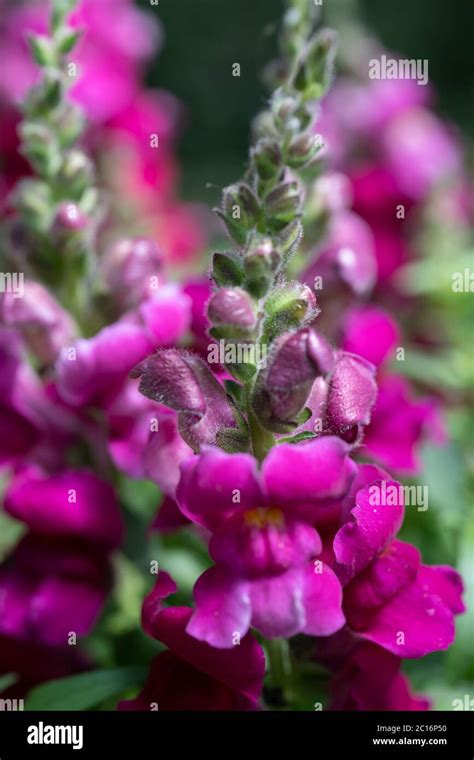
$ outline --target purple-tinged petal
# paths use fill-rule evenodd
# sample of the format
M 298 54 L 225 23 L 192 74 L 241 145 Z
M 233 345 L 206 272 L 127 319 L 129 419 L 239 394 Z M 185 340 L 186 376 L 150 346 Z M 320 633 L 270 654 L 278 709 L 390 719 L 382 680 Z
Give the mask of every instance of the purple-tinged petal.
M 399 531 L 404 518 L 403 492 L 402 487 L 398 482 L 385 480 L 372 483 L 356 494 L 356 505 L 351 512 L 351 518 L 340 529 L 334 539 L 334 553 L 339 566 L 337 570 L 339 577 L 344 584 L 363 570 L 389 544 Z M 386 497 L 392 494 L 391 499 Z
M 169 596 L 177 592 L 177 585 L 168 573 L 160 571 L 154 586 L 152 590 L 148 593 L 143 602 L 141 620 L 143 629 L 151 636 L 155 637 L 154 629 L 158 614 L 162 611 L 162 602 Z
M 169 647 L 171 651 L 196 668 L 229 687 L 240 692 L 252 700 L 258 700 L 261 691 L 265 669 L 265 661 L 263 651 L 252 635 L 248 634 L 235 642 L 231 649 L 214 648 L 190 635 L 189 630 L 193 611 L 187 608 L 177 608 L 171 607 L 164 610 L 159 614 L 155 628 L 156 637 Z
M 176 414 L 167 410 L 165 414 L 159 414 L 158 431 L 150 434 L 142 455 L 143 468 L 145 475 L 156 483 L 166 494 L 174 496 L 180 477 L 180 464 L 193 455 L 193 451 L 181 437 L 178 431 Z
M 347 455 L 351 447 L 339 438 L 329 436 L 295 445 L 284 443 L 272 448 L 262 464 L 262 478 L 267 496 L 267 503 L 285 508 L 293 514 L 302 513 L 313 514 L 315 510 L 326 503 L 343 497 L 351 482 L 356 466 Z
M 177 490 L 177 500 L 181 510 L 190 520 L 213 530 L 228 519 L 234 512 L 253 509 L 262 506 L 264 502 L 258 479 L 255 459 L 247 454 L 228 454 L 216 448 L 205 448 L 202 453 L 183 462 L 181 466 L 182 474 Z
M 72 347 L 63 349 L 56 366 L 58 379 L 57 386 L 61 397 L 70 404 L 80 406 L 105 395 L 109 395 L 115 390 L 117 385 L 123 382 L 132 368 L 152 351 L 154 347 L 144 328 L 129 322 L 123 321 L 104 328 L 92 338 L 79 340 Z
M 358 356 L 341 352 L 338 357 L 334 370 L 330 378 L 328 392 L 326 412 L 326 426 L 330 432 L 339 434 L 343 437 L 351 435 L 348 440 L 352 441 L 351 431 L 356 430 L 355 437 L 357 437 L 359 425 L 367 425 L 370 421 L 371 411 L 377 395 L 377 385 L 375 379 L 375 368 L 370 363 Z
M 99 556 L 75 542 L 63 538 L 56 540 L 28 533 L 20 542 L 14 551 L 0 569 L 0 632 L 4 635 L 45 645 L 66 647 L 71 631 L 78 636 L 87 635 L 101 610 L 110 586 L 111 573 L 107 559 Z
M 154 347 L 178 343 L 189 327 L 191 319 L 191 306 L 190 299 L 176 286 L 172 284 L 167 284 L 158 289 L 152 297 L 142 302 L 138 311 Z
M 146 682 L 142 690 L 134 699 L 119 702 L 117 710 L 149 712 L 151 710 L 182 712 L 193 711 L 199 712 L 208 711 L 243 711 L 257 709 L 257 704 L 239 692 L 232 689 L 193 666 L 170 651 L 160 653 L 152 662 Z M 212 649 L 216 654 L 219 650 Z
M 390 652 L 369 642 L 360 642 L 344 661 L 342 667 L 334 674 L 329 687 L 331 698 L 329 709 L 337 711 L 417 711 L 429 709 L 430 704 L 427 699 L 412 695 L 408 681 L 400 672 L 401 660 Z
M 398 327 L 393 319 L 387 312 L 375 307 L 361 307 L 350 311 L 346 317 L 346 322 L 343 347 L 345 351 L 359 355 L 376 366 L 381 365 L 390 355 L 398 343 L 400 337 Z
M 425 437 L 431 438 L 437 442 L 442 442 L 443 439 L 436 402 L 431 399 L 412 399 L 408 381 L 402 377 L 385 375 L 378 382 L 379 392 L 372 414 L 371 422 L 365 431 L 364 446 L 371 455 L 395 471 L 416 474 L 419 470 L 418 449 Z
M 462 579 L 459 573 L 450 566 L 431 566 L 421 565 L 417 575 L 417 584 L 420 585 L 423 591 L 438 596 L 449 610 L 454 614 L 462 614 L 466 609 L 462 599 L 462 594 L 464 589 Z
M 302 631 L 305 625 L 306 618 L 303 600 L 305 585 L 305 572 L 303 568 L 299 567 L 287 571 L 279 575 L 267 578 L 264 577 L 253 581 L 249 584 L 249 591 L 251 599 L 252 612 L 251 625 L 264 636 L 268 638 L 288 638 Z
M 227 429 L 237 429 L 238 425 L 236 413 L 225 391 L 204 361 L 194 354 L 185 351 L 173 349 L 164 349 L 158 351 L 134 369 L 130 376 L 134 378 L 140 377 L 139 391 L 147 397 L 179 412 L 179 430 L 185 441 L 197 452 L 203 444 L 215 444 L 219 434 Z
M 250 627 L 251 615 L 251 602 L 247 584 L 235 578 L 229 573 L 217 567 L 212 567 L 200 576 L 194 587 L 194 597 L 196 608 L 186 628 L 186 632 L 200 641 L 207 642 L 210 646 L 220 649 L 228 649 L 235 646 L 236 640 L 241 640 L 245 635 Z
M 79 537 L 92 543 L 98 543 L 109 549 L 117 547 L 122 540 L 122 523 L 117 501 L 113 488 L 90 472 L 69 470 L 47 477 L 28 471 L 19 475 L 13 480 L 6 492 L 4 506 L 6 511 L 15 518 L 24 522 L 35 532 L 43 535 Z
M 345 618 L 342 608 L 342 589 L 339 581 L 333 571 L 323 563 L 311 563 L 305 569 L 305 575 L 303 599 L 306 621 L 302 633 L 313 636 L 329 636 L 342 628 L 345 622 Z
M 277 574 L 296 566 L 306 564 L 307 560 L 318 555 L 322 548 L 321 541 L 315 529 L 308 525 L 285 518 L 281 510 L 266 507 L 236 514 L 220 527 L 212 537 L 209 546 L 209 552 L 213 560 L 218 564 L 226 566 L 240 576 L 248 578 Z

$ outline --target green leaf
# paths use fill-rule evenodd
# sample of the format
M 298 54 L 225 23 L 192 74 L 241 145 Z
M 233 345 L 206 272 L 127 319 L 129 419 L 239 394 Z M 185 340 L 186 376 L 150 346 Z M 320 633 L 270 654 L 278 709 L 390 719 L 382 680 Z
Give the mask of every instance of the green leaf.
M 119 489 L 122 501 L 127 509 L 136 517 L 143 521 L 149 522 L 156 513 L 160 499 L 160 491 L 157 485 L 150 481 L 144 480 L 132 480 L 124 476 L 120 478 L 120 485 Z
M 145 668 L 139 667 L 128 667 L 116 669 L 89 672 L 45 683 L 33 689 L 26 700 L 25 711 L 82 711 L 92 709 L 107 699 L 120 694 L 131 687 L 138 686 L 145 680 L 147 672 Z

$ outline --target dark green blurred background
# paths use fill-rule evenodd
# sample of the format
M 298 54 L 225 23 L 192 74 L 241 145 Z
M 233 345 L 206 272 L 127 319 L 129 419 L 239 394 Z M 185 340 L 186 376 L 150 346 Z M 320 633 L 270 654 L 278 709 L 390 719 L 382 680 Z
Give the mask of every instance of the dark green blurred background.
M 159 6 L 152 9 L 159 17 L 165 32 L 164 47 L 149 74 L 149 83 L 166 89 L 178 96 L 187 108 L 187 119 L 179 153 L 183 166 L 183 197 L 212 203 L 217 199 L 217 189 L 206 189 L 206 183 L 221 186 L 239 178 L 248 149 L 250 119 L 262 105 L 265 95 L 260 76 L 263 66 L 276 53 L 276 34 L 284 0 L 159 0 Z M 430 81 L 437 89 L 439 111 L 454 120 L 471 136 L 474 127 L 472 115 L 474 98 L 474 0 L 323 0 L 323 21 L 325 12 L 333 24 L 335 17 L 355 13 L 381 40 L 390 49 L 408 57 L 428 58 Z M 232 77 L 232 62 L 240 62 L 241 78 Z M 149 0 L 140 0 L 140 6 L 150 8 Z

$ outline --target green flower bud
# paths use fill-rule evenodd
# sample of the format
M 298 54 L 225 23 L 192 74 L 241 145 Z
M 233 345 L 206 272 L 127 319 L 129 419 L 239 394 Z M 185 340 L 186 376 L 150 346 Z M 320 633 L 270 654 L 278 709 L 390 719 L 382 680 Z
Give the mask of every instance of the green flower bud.
M 46 183 L 38 180 L 30 179 L 24 179 L 19 182 L 16 187 L 12 196 L 13 204 L 22 215 L 29 227 L 39 231 L 46 231 L 50 223 L 53 211 L 50 190 Z
M 256 241 L 246 253 L 244 260 L 244 268 L 246 276 L 244 283 L 245 288 L 254 298 L 260 298 L 264 296 L 273 285 L 275 274 L 278 270 L 282 261 L 281 255 L 276 251 L 270 238 L 262 238 L 258 241 Z
M 307 132 L 293 139 L 289 147 L 287 155 L 287 162 L 289 167 L 297 169 L 303 167 L 312 161 L 323 146 L 321 136 L 311 132 Z
M 287 225 L 281 229 L 276 237 L 277 247 L 282 256 L 286 263 L 295 251 L 303 235 L 303 227 L 299 219 L 295 219 Z
M 21 124 L 19 131 L 22 141 L 21 151 L 28 159 L 37 173 L 42 176 L 52 176 L 57 172 L 61 163 L 61 156 L 59 146 L 54 136 L 48 127 L 44 124 L 36 122 L 26 121 Z
M 283 183 L 274 189 L 265 199 L 265 209 L 268 221 L 286 224 L 293 220 L 295 216 L 300 212 L 301 200 L 299 184 L 295 181 Z
M 242 182 L 230 186 L 224 189 L 223 194 L 223 204 L 222 209 L 216 209 L 216 213 L 220 216 L 226 225 L 230 235 L 238 244 L 242 245 L 245 243 L 248 231 L 257 224 L 260 214 L 260 210 L 259 203 L 255 195 L 249 186 Z
M 276 141 L 261 139 L 252 152 L 252 157 L 259 175 L 262 180 L 267 181 L 272 179 L 281 170 L 282 158 L 280 147 Z
M 274 289 L 266 298 L 264 307 L 265 317 L 263 328 L 264 334 L 269 343 L 282 333 L 302 326 L 313 320 L 319 312 L 315 296 L 312 290 L 306 285 L 294 282 Z
M 302 93 L 303 100 L 313 100 L 320 99 L 328 89 L 331 79 L 335 54 L 335 45 L 336 37 L 334 31 L 323 29 L 308 44 L 299 61 L 293 79 L 293 86 Z
M 79 199 L 87 188 L 92 184 L 94 177 L 93 167 L 91 161 L 81 150 L 73 148 L 66 153 L 58 175 L 58 183 L 64 185 L 68 190 L 68 194 L 71 199 Z

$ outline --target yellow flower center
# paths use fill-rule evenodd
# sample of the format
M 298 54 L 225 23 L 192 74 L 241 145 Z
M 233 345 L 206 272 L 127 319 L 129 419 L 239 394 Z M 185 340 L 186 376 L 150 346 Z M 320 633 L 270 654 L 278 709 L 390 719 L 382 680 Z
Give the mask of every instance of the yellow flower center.
M 245 523 L 248 527 L 262 529 L 269 526 L 278 527 L 282 527 L 284 523 L 284 519 L 283 512 L 277 508 L 259 508 L 252 510 L 245 511 L 244 519 Z

